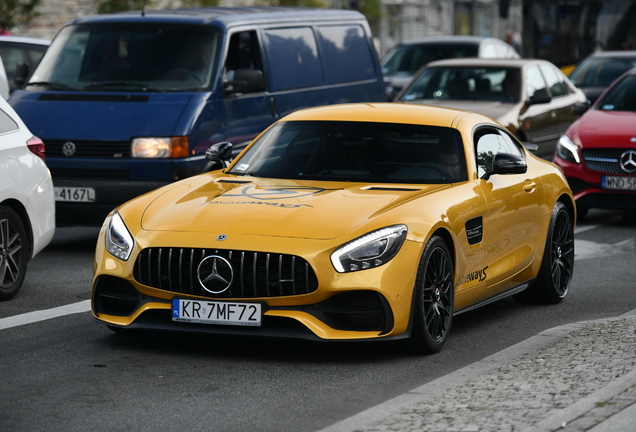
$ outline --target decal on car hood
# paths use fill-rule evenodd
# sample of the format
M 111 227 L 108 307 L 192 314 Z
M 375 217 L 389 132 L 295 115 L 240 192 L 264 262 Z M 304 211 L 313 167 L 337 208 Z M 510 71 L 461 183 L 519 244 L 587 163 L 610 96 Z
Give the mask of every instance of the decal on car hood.
M 300 238 L 329 239 L 338 237 L 391 208 L 422 194 L 449 185 L 414 185 L 410 187 L 368 187 L 358 184 L 354 187 L 350 184 L 328 183 L 334 187 L 317 187 L 315 182 L 302 182 L 268 180 L 254 183 L 230 183 L 223 181 L 192 182 L 188 191 L 182 186 L 164 193 L 148 206 L 142 218 L 143 230 L 158 231 L 207 232 L 211 233 L 261 235 Z

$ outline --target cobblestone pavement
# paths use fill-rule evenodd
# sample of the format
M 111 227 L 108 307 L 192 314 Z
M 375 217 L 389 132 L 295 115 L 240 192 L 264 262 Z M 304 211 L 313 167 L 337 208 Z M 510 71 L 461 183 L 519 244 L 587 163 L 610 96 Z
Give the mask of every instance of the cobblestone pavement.
M 528 340 L 449 375 L 434 381 L 397 398 L 323 430 L 323 432 L 384 432 L 388 431 L 463 432 L 533 432 L 555 431 L 572 432 L 636 432 L 636 315 L 631 313 L 615 318 L 571 324 L 546 331 Z

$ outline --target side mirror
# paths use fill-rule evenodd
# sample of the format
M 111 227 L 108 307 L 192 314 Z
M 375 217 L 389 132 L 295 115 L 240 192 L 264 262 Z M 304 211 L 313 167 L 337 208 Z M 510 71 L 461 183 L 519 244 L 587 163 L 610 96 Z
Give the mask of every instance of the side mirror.
M 16 65 L 14 73 L 14 83 L 16 88 L 23 88 L 29 75 L 29 65 L 25 62 L 21 62 Z
M 214 144 L 207 149 L 205 155 L 206 159 L 209 161 L 204 168 L 204 172 L 208 172 L 214 170 L 226 168 L 232 160 L 232 144 L 229 142 L 221 142 Z
M 580 116 L 584 114 L 589 108 L 591 106 L 591 102 L 588 100 L 584 101 L 586 102 L 578 102 L 573 105 L 572 110 L 573 114 Z
M 484 175 L 481 179 L 488 180 L 493 174 L 522 174 L 527 172 L 527 165 L 525 161 L 521 156 L 505 153 L 497 153 L 494 158 L 492 170 Z
M 238 69 L 234 71 L 233 79 L 224 83 L 225 94 L 243 93 L 247 93 L 261 91 L 265 91 L 265 85 L 262 71 L 257 69 Z
M 549 101 L 550 103 L 552 98 L 550 94 L 546 88 L 542 88 L 544 89 L 537 90 L 530 98 L 528 102 L 529 105 L 549 103 Z

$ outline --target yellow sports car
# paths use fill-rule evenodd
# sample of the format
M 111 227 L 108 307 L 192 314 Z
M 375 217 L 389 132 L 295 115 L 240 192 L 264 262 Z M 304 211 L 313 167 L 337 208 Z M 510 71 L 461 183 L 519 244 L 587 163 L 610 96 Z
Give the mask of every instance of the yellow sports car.
M 115 209 L 103 223 L 96 249 L 92 301 L 93 316 L 114 330 L 145 329 L 321 340 L 402 340 L 413 352 L 430 353 L 439 351 L 448 337 L 453 316 L 512 294 L 520 301 L 559 303 L 567 294 L 573 273 L 575 208 L 571 190 L 557 166 L 531 155 L 509 132 L 488 117 L 463 111 L 418 105 L 381 103 L 340 105 L 303 110 L 285 117 L 264 131 L 231 163 L 231 143 L 217 143 L 208 150 L 208 158 L 223 168 L 180 181 L 139 197 Z

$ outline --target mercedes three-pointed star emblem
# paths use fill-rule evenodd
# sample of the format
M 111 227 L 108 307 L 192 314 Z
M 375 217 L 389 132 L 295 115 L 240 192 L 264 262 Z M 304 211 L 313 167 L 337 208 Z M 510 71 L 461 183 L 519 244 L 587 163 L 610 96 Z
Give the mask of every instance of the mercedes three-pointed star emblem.
M 216 255 L 212 255 L 204 258 L 200 263 L 197 269 L 197 277 L 203 289 L 212 294 L 219 294 L 224 292 L 231 286 L 233 279 L 233 270 L 229 261 L 221 256 Z
M 636 172 L 636 150 L 626 150 L 620 157 L 620 165 L 622 169 L 626 172 L 631 174 Z

